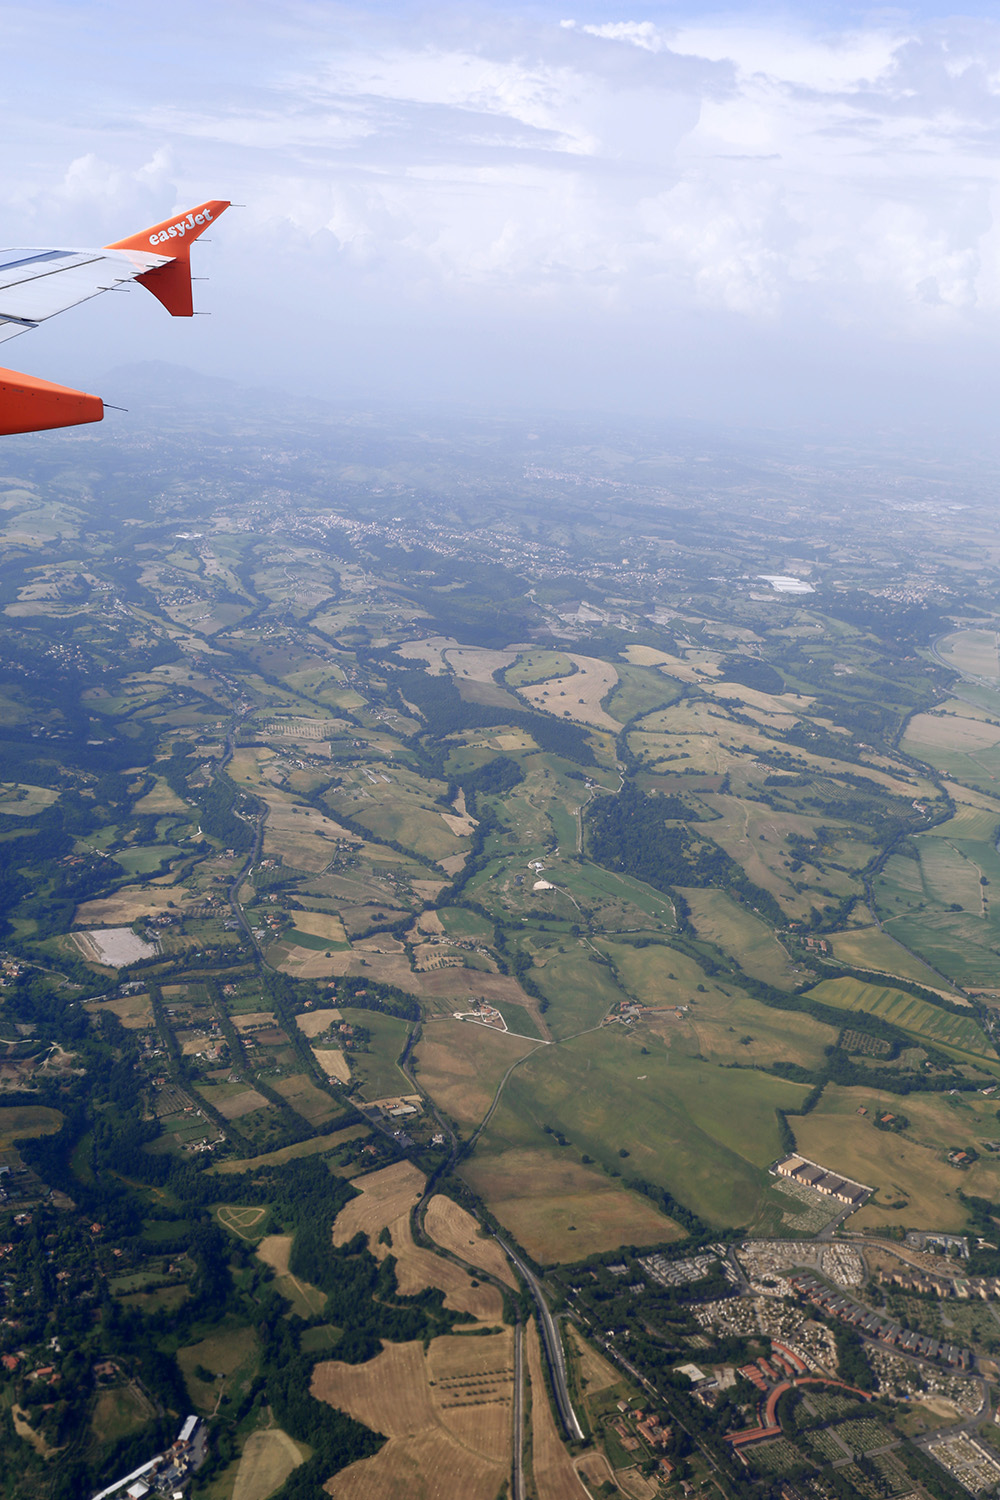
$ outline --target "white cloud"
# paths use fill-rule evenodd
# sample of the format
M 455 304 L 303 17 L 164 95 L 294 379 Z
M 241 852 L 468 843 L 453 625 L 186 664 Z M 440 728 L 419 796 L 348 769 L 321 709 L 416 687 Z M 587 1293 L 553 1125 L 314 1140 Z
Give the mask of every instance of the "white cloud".
M 463 16 L 436 8 L 390 16 L 325 5 L 279 14 L 261 5 L 187 4 L 152 46 L 152 24 L 112 7 L 83 26 L 78 9 L 16 11 L 26 63 L 0 113 L 5 150 L 6 218 L 53 242 L 107 238 L 209 195 L 233 196 L 249 209 L 219 231 L 237 293 L 257 308 L 302 297 L 313 312 L 308 329 L 286 322 L 288 339 L 307 341 L 344 315 L 522 329 L 527 346 L 543 314 L 581 337 L 614 342 L 616 326 L 667 326 L 672 319 L 731 318 L 774 344 L 826 326 L 866 340 L 978 338 L 989 319 L 1000 324 L 1000 239 L 994 209 L 1000 158 L 1000 26 L 973 21 L 885 19 L 838 29 L 792 18 L 676 19 L 523 14 L 498 7 Z M 118 66 L 110 82 L 101 25 L 115 31 Z M 57 29 L 61 24 L 62 72 L 40 44 Z M 193 57 L 184 38 L 196 19 L 206 37 Z M 239 37 L 224 45 L 238 15 Z

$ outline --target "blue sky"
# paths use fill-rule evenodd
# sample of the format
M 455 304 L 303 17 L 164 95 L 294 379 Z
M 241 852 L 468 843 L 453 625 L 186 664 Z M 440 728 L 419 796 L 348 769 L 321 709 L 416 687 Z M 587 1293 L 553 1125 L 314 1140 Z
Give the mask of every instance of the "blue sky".
M 210 196 L 239 201 L 198 256 L 199 304 L 213 316 L 174 324 L 140 289 L 76 311 L 4 348 L 10 365 L 87 384 L 88 373 L 144 355 L 339 399 L 469 400 L 478 404 L 629 408 L 750 422 L 915 422 L 990 430 L 1000 315 L 1000 233 L 996 221 L 1000 141 L 1000 28 L 989 7 L 729 6 L 582 4 L 230 4 L 0 4 L 7 69 L 1 107 L 5 244 L 102 244 Z

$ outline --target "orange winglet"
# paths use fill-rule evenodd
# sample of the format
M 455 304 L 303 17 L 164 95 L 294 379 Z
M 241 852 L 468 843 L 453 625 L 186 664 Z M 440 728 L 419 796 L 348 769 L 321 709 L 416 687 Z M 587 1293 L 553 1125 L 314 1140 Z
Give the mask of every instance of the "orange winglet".
M 101 421 L 104 415 L 103 401 L 98 397 L 6 369 L 0 369 L 0 435 L 23 433 Z
M 191 242 L 199 237 L 230 204 L 222 200 L 211 200 L 188 212 L 174 217 L 106 247 L 110 249 L 151 251 L 170 258 L 168 263 L 144 273 L 136 278 L 175 316 L 193 316 L 193 306 L 189 259 Z

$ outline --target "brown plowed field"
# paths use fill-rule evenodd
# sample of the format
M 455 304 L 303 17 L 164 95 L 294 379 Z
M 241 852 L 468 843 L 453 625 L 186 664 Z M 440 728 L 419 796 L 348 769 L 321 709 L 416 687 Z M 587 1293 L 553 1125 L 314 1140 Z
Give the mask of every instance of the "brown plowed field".
M 326 1361 L 315 1368 L 311 1390 L 313 1394 L 386 1435 L 389 1440 L 376 1456 L 351 1465 L 328 1481 L 325 1491 L 338 1500 L 494 1500 L 510 1463 L 512 1375 L 512 1333 L 506 1329 L 503 1334 L 483 1338 L 447 1336 L 433 1340 L 425 1356 L 421 1342 L 386 1346 L 381 1354 L 361 1367 Z

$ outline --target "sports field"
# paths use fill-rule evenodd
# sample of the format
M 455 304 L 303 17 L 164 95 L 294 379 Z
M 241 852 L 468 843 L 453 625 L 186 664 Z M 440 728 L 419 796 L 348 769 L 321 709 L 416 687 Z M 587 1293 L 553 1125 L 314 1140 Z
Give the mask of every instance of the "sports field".
M 215 1213 L 221 1224 L 242 1239 L 255 1243 L 263 1237 L 263 1229 L 266 1223 L 268 1212 L 267 1206 L 249 1206 L 221 1204 L 216 1207 Z

